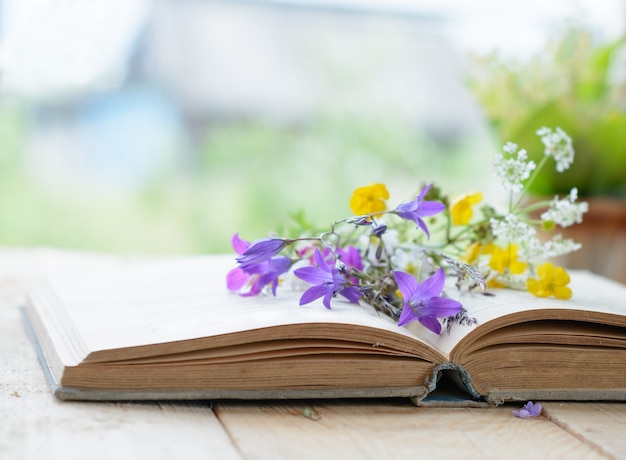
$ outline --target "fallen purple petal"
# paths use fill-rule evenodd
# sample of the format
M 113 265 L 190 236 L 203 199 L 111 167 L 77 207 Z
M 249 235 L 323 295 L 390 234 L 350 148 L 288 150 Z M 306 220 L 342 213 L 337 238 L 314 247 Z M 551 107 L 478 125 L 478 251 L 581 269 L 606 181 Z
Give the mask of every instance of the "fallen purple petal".
M 542 405 L 538 403 L 534 404 L 532 401 L 528 401 L 522 408 L 518 409 L 512 411 L 513 415 L 519 418 L 537 417 L 541 414 L 542 410 Z

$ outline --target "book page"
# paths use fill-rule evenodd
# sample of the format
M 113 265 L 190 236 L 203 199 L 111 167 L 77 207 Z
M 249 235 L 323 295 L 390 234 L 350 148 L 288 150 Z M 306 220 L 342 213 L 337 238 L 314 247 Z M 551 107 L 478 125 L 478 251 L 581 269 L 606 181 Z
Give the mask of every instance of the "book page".
M 492 296 L 483 295 L 480 291 L 471 292 L 460 292 L 453 286 L 448 286 L 447 291 L 450 296 L 460 301 L 468 311 L 469 315 L 477 320 L 477 326 L 453 326 L 449 335 L 445 330 L 439 337 L 415 325 L 410 328 L 413 333 L 421 337 L 427 342 L 444 353 L 449 355 L 454 347 L 466 336 L 481 325 L 514 313 L 535 310 L 545 310 L 550 309 L 599 312 L 614 315 L 614 323 L 626 326 L 626 285 L 598 276 L 586 271 L 570 271 L 571 281 L 569 286 L 573 289 L 573 297 L 568 300 L 562 300 L 551 298 L 539 298 L 527 292 L 507 289 L 487 289 Z
M 303 306 L 298 305 L 301 291 L 294 291 L 285 286 L 280 286 L 276 296 L 241 297 L 228 291 L 225 282 L 227 272 L 235 266 L 234 256 L 202 256 L 170 261 L 143 264 L 111 270 L 107 275 L 103 271 L 50 279 L 49 283 L 90 352 L 189 340 L 256 329 L 295 324 L 326 323 L 367 326 L 379 329 L 382 336 L 392 334 L 415 345 L 415 339 L 411 333 L 397 326 L 393 320 L 376 312 L 370 306 L 351 304 L 339 297 L 333 299 L 332 310 L 327 310 L 320 301 Z

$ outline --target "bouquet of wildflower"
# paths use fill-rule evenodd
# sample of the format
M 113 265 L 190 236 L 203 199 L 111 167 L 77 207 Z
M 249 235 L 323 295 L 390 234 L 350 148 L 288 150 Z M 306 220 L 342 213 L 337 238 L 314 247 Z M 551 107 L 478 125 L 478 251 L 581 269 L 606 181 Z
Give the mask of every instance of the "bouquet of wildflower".
M 553 232 L 557 226 L 565 227 L 581 222 L 588 203 L 578 201 L 575 187 L 567 197 L 529 203 L 525 198 L 529 186 L 536 174 L 552 157 L 560 173 L 568 168 L 575 158 L 571 140 L 561 129 L 542 128 L 538 132 L 546 149 L 538 165 L 528 159 L 526 151 L 509 142 L 503 148 L 503 153 L 492 160 L 491 169 L 509 197 L 502 211 L 489 204 L 478 206 L 482 201 L 482 193 L 471 193 L 450 197 L 431 184 L 424 186 L 415 199 L 388 209 L 389 193 L 384 184 L 375 184 L 357 188 L 349 201 L 354 215 L 335 221 L 326 231 L 314 232 L 302 230 L 298 236 L 291 238 L 272 236 L 248 243 L 236 234 L 231 238 L 238 266 L 227 274 L 227 288 L 244 296 L 252 296 L 270 292 L 275 295 L 280 281 L 290 277 L 304 285 L 300 306 L 321 298 L 324 306 L 330 310 L 332 300 L 338 295 L 355 304 L 364 303 L 396 320 L 399 326 L 416 320 L 434 333 L 440 334 L 443 326 L 474 323 L 460 303 L 444 291 L 446 276 L 456 276 L 456 288 L 485 293 L 485 289 L 502 287 L 527 290 L 537 296 L 567 299 L 572 296 L 567 271 L 548 262 L 550 258 L 568 253 L 579 248 L 578 244 Z

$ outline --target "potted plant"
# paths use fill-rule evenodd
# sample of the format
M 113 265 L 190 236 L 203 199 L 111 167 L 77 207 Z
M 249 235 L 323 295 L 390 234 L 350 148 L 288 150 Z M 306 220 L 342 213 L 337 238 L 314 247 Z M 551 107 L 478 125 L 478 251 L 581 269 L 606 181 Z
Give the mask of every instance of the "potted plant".
M 565 29 L 547 44 L 543 51 L 525 62 L 507 61 L 496 53 L 476 58 L 469 84 L 500 142 L 514 139 L 528 151 L 529 157 L 536 159 L 542 154 L 544 147 L 536 133 L 541 127 L 560 127 L 571 136 L 577 160 L 567 171 L 559 172 L 553 168 L 544 168 L 530 187 L 530 192 L 542 197 L 568 194 L 572 187 L 577 187 L 579 196 L 590 204 L 583 225 L 575 226 L 567 236 L 575 239 L 583 245 L 582 249 L 561 262 L 573 268 L 587 268 L 626 283 L 626 38 L 609 43 L 596 43 L 590 31 L 580 24 L 570 22 Z

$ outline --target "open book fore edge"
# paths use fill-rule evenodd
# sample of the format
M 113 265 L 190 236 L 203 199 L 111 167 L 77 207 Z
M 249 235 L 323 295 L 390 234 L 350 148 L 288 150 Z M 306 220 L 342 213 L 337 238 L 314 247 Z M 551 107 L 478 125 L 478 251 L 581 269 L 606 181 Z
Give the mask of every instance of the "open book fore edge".
M 455 363 L 443 363 L 436 365 L 425 384 L 408 387 L 382 388 L 335 389 L 271 390 L 106 390 L 80 389 L 60 385 L 54 380 L 40 344 L 31 325 L 25 308 L 21 308 L 24 326 L 28 336 L 33 345 L 47 381 L 54 396 L 61 400 L 74 401 L 120 401 L 215 400 L 237 399 L 242 400 L 278 400 L 323 399 L 408 398 L 415 406 L 446 407 L 481 407 L 496 406 L 505 402 L 533 400 L 626 401 L 626 391 L 622 390 L 585 391 L 569 390 L 564 391 L 540 390 L 493 391 L 483 397 L 474 389 L 469 374 L 462 366 Z M 465 393 L 461 398 L 436 391 L 442 374 L 449 372 L 455 377 Z
M 425 396 L 426 388 L 422 385 L 406 387 L 384 388 L 319 389 L 238 390 L 222 389 L 198 390 L 127 390 L 83 389 L 63 386 L 56 382 L 47 363 L 44 353 L 33 329 L 25 309 L 21 308 L 23 323 L 30 341 L 33 343 L 37 356 L 53 395 L 62 400 L 73 401 L 97 401 L 182 400 L 224 400 L 229 399 L 252 400 L 324 399 L 355 398 L 406 398 L 419 400 Z

